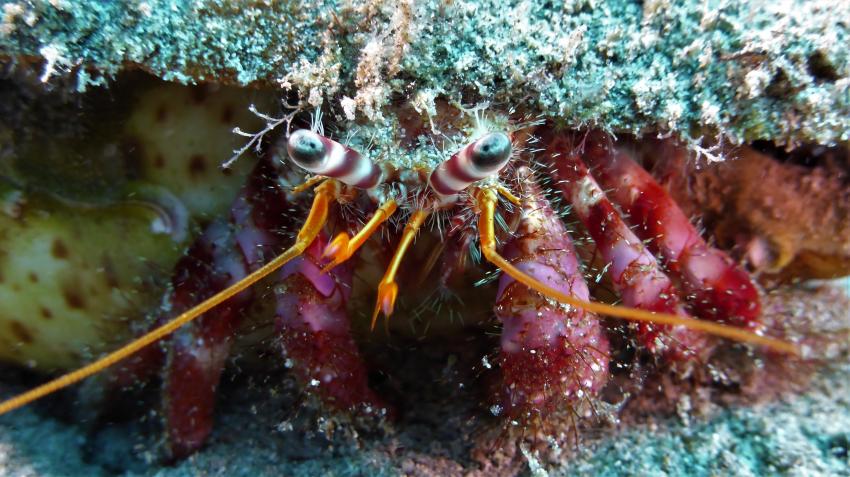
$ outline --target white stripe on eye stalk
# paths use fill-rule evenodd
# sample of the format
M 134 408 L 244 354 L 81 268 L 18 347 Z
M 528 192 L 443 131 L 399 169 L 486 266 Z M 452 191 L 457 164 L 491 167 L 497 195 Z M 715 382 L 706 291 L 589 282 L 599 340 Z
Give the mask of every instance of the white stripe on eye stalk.
M 306 129 L 300 129 L 291 134 L 287 142 L 287 148 L 290 158 L 295 164 L 312 173 L 333 178 L 351 186 L 362 189 L 371 189 L 382 183 L 383 173 L 380 167 L 354 150 L 328 138 Z
M 509 162 L 512 146 L 509 138 L 506 133 L 498 132 L 487 134 L 467 145 L 435 168 L 429 176 L 429 183 L 432 189 L 442 196 L 448 196 L 456 194 L 464 190 L 474 183 L 498 173 Z

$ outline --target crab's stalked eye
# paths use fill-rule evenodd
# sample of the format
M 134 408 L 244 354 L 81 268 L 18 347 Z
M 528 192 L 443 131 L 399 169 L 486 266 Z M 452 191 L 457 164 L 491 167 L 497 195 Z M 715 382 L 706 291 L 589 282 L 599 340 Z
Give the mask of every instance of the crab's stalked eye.
M 469 160 L 471 164 L 482 172 L 487 171 L 493 172 L 499 170 L 506 164 L 510 157 L 512 149 L 512 145 L 509 137 L 505 134 L 500 132 L 490 133 L 471 144 L 472 148 L 469 154 Z
M 327 155 L 327 151 L 322 136 L 306 129 L 302 129 L 294 132 L 289 138 L 287 145 L 287 150 L 290 158 L 299 166 L 312 172 L 321 166 Z
M 457 194 L 476 182 L 496 174 L 507 164 L 511 156 L 512 148 L 510 137 L 502 132 L 491 132 L 477 139 L 463 148 L 433 170 L 429 178 L 429 183 L 432 189 L 439 194 L 445 196 Z
M 302 129 L 292 133 L 287 142 L 287 150 L 290 158 L 298 166 L 312 173 L 333 178 L 354 187 L 364 189 L 370 189 L 381 183 L 383 176 L 382 169 L 367 158 L 360 155 L 357 151 L 310 130 Z

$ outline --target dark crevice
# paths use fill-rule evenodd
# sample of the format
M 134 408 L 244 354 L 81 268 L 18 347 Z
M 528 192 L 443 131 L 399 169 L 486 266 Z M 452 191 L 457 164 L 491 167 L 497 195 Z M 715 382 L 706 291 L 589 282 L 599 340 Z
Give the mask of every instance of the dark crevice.
M 750 144 L 754 149 L 784 163 L 799 165 L 810 169 L 823 168 L 845 176 L 850 176 L 850 150 L 845 146 L 828 146 L 813 144 L 802 145 L 790 151 L 770 141 L 759 140 Z
M 808 57 L 807 66 L 810 74 L 819 82 L 827 82 L 831 83 L 836 81 L 841 78 L 834 65 L 832 64 L 824 53 L 818 51 Z

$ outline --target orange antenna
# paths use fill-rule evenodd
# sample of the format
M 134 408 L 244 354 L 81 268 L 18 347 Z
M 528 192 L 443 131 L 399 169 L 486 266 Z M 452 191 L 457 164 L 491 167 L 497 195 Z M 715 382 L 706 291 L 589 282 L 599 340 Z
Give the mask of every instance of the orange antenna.
M 52 393 L 76 383 L 101 371 L 127 358 L 142 349 L 169 335 L 182 326 L 194 320 L 213 308 L 251 286 L 303 253 L 321 231 L 327 220 L 329 205 L 339 196 L 340 186 L 337 181 L 327 180 L 316 188 L 313 203 L 307 219 L 298 234 L 295 243 L 287 250 L 267 264 L 225 289 L 221 291 L 161 326 L 154 329 L 115 351 L 81 368 L 66 374 L 33 389 L 0 403 L 0 415 L 7 413 Z
M 496 206 L 498 201 L 498 191 L 494 187 L 481 188 L 475 195 L 477 204 L 480 210 L 479 231 L 482 252 L 486 259 L 508 275 L 532 289 L 554 300 L 595 313 L 632 321 L 645 322 L 663 325 L 681 326 L 739 342 L 761 345 L 791 355 L 800 356 L 800 350 L 794 344 L 781 340 L 761 335 L 736 327 L 669 314 L 651 312 L 637 309 L 584 301 L 545 285 L 518 269 L 496 251 L 496 244 L 494 223 Z

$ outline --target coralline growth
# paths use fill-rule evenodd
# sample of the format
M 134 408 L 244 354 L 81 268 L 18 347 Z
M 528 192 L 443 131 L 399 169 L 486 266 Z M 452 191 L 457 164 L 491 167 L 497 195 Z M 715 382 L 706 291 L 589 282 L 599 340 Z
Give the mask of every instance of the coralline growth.
M 434 107 L 434 97 L 465 101 L 489 101 L 494 108 L 518 107 L 577 126 L 592 125 L 615 132 L 677 131 L 697 145 L 702 134 L 721 135 L 734 142 L 768 139 L 788 146 L 803 142 L 826 144 L 850 140 L 850 61 L 848 55 L 850 4 L 841 0 L 818 1 L 648 0 L 568 0 L 564 2 L 498 1 L 395 1 L 361 0 L 317 2 L 229 1 L 223 0 L 102 2 L 94 0 L 20 0 L 3 2 L 0 23 L 0 55 L 18 62 L 40 62 L 44 83 L 68 75 L 79 89 L 105 83 L 123 69 L 143 69 L 165 80 L 187 83 L 208 82 L 295 89 L 314 106 L 328 101 L 349 119 L 382 120 L 384 107 L 403 97 L 425 112 Z

